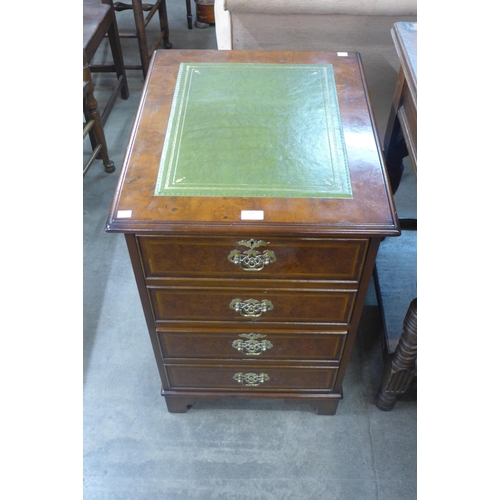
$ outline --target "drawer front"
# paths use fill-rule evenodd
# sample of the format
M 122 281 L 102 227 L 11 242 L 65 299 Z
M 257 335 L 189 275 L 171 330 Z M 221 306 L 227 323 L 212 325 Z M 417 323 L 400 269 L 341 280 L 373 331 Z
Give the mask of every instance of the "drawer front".
M 276 365 L 268 366 L 261 364 L 239 366 L 238 364 L 226 365 L 192 364 L 166 364 L 165 366 L 171 389 L 175 390 L 186 389 L 211 391 L 209 390 L 250 391 L 263 392 L 281 390 L 301 391 L 305 392 L 318 391 L 330 391 L 333 387 L 339 369 L 335 367 L 288 366 L 278 367 Z
M 164 358 L 218 358 L 222 359 L 237 358 L 245 359 L 310 360 L 317 360 L 340 361 L 347 332 L 308 332 L 262 333 L 254 332 L 240 333 L 228 332 L 214 333 L 186 331 L 158 330 L 157 332 Z
M 366 240 L 334 239 L 291 239 L 271 237 L 261 239 L 216 237 L 206 238 L 179 236 L 141 236 L 137 239 L 143 263 L 145 278 L 169 278 L 182 277 L 215 279 L 226 278 L 308 279 L 352 281 L 357 282 L 360 278 L 368 244 Z
M 274 289 L 270 290 L 260 289 L 204 288 L 165 288 L 149 288 L 151 300 L 156 321 L 183 321 L 196 322 L 200 321 L 275 322 L 337 323 L 347 324 L 351 317 L 356 291 L 350 290 L 310 290 L 300 291 L 284 289 Z

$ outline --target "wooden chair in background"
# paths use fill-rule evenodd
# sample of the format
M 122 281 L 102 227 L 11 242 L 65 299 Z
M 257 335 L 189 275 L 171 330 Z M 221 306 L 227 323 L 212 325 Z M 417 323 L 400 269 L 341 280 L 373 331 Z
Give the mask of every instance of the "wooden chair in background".
M 135 24 L 135 31 L 131 32 L 119 31 L 120 38 L 137 38 L 141 65 L 126 65 L 125 69 L 138 69 L 142 70 L 144 78 L 146 76 L 152 54 L 159 47 L 162 42 L 165 49 L 169 49 L 173 47 L 169 40 L 169 30 L 166 4 L 166 0 L 156 0 L 154 4 L 144 3 L 140 0 L 131 0 L 131 4 L 126 4 L 122 2 L 114 2 L 111 0 L 101 0 L 103 4 L 109 5 L 117 12 L 132 10 Z M 152 19 L 156 13 L 158 13 L 160 28 L 160 32 L 150 49 L 147 36 L 146 29 Z
M 102 4 L 95 0 L 83 0 L 83 47 L 92 73 L 104 72 L 116 74 L 116 83 L 114 84 L 112 92 L 101 114 L 101 119 L 104 126 L 119 93 L 123 99 L 128 99 L 129 92 L 122 52 L 115 15 L 113 8 Z M 98 49 L 106 38 L 108 39 L 112 54 L 113 64 L 103 65 L 93 64 L 92 60 Z
M 83 50 L 83 112 L 85 119 L 83 131 L 83 138 L 90 134 L 92 139 L 93 150 L 90 158 L 86 163 L 83 170 L 83 177 L 87 172 L 95 159 L 100 157 L 103 162 L 105 172 L 110 173 L 114 172 L 115 168 L 114 164 L 110 159 L 108 153 L 104 130 L 99 110 L 97 101 L 94 96 L 94 88 L 85 50 Z

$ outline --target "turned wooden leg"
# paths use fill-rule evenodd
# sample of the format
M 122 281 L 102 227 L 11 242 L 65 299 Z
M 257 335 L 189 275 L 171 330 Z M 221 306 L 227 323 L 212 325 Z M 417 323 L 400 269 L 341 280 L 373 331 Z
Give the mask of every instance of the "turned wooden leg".
M 411 302 L 403 324 L 403 330 L 401 338 L 392 356 L 388 358 L 385 364 L 380 387 L 376 400 L 376 406 L 383 411 L 388 411 L 393 408 L 399 396 L 407 390 L 411 383 L 415 374 L 415 368 L 417 356 L 417 298 Z

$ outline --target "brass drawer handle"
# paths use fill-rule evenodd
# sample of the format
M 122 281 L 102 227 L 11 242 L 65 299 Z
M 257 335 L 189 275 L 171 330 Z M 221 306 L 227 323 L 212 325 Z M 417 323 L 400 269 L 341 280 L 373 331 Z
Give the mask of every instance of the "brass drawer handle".
M 264 300 L 260 301 L 253 299 L 248 299 L 244 301 L 238 298 L 233 299 L 229 305 L 230 308 L 238 312 L 245 317 L 260 317 L 264 313 L 273 309 L 274 307 L 270 300 Z
M 233 379 L 242 384 L 248 387 L 253 387 L 258 386 L 263 383 L 270 380 L 270 377 L 265 373 L 255 374 L 257 373 L 248 373 L 244 374 L 240 372 L 241 373 L 236 373 L 233 377 Z
M 238 242 L 238 245 L 249 247 L 249 250 L 247 250 L 242 253 L 238 250 L 232 250 L 228 257 L 228 261 L 234 264 L 238 264 L 240 268 L 246 271 L 261 271 L 266 265 L 274 263 L 277 260 L 275 254 L 272 250 L 265 250 L 261 253 L 254 249 L 258 247 L 268 245 L 269 243 L 262 240 L 257 240 L 253 239 L 247 240 L 242 240 Z
M 257 356 L 266 351 L 272 349 L 273 345 L 270 341 L 266 340 L 259 341 L 257 339 L 266 337 L 266 335 L 251 333 L 249 334 L 241 334 L 238 336 L 244 338 L 248 340 L 244 340 L 238 339 L 233 341 L 232 346 L 235 349 L 239 352 L 244 352 L 248 356 Z

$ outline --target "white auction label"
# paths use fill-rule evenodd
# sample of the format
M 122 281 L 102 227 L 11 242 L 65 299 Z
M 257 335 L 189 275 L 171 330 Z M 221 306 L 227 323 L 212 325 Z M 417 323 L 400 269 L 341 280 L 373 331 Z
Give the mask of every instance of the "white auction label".
M 337 52 L 337 55 L 340 57 L 346 57 L 348 56 L 348 52 Z
M 117 213 L 117 218 L 130 218 L 132 215 L 132 210 L 119 210 Z
M 241 220 L 264 220 L 264 211 L 262 210 L 242 210 L 241 213 Z

